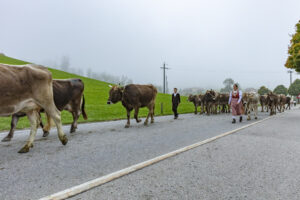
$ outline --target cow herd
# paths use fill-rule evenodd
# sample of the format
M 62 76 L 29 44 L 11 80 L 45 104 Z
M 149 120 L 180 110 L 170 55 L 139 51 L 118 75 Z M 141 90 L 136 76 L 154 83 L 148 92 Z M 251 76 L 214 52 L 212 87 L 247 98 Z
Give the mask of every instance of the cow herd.
M 26 153 L 32 148 L 37 129 L 40 125 L 43 129 L 44 137 L 48 136 L 53 120 L 57 128 L 58 136 L 64 146 L 67 144 L 68 140 L 62 129 L 62 127 L 60 111 L 65 110 L 69 111 L 73 117 L 73 122 L 71 126 L 70 133 L 74 133 L 77 128 L 77 121 L 81 113 L 86 121 L 87 115 L 85 111 L 84 82 L 80 79 L 53 80 L 51 72 L 45 67 L 33 64 L 21 65 L 16 65 L 0 64 L 0 116 L 12 116 L 11 124 L 11 128 L 8 134 L 2 141 L 5 142 L 10 141 L 13 137 L 15 128 L 20 117 L 27 116 L 30 122 L 30 135 L 28 141 L 19 151 L 19 153 Z M 116 86 L 111 86 L 109 93 L 109 98 L 106 104 L 116 103 L 120 101 L 127 111 L 127 121 L 126 128 L 130 127 L 130 113 L 134 109 L 134 117 L 137 123 L 142 122 L 138 117 L 139 109 L 143 107 L 147 107 L 149 112 L 144 124 L 147 125 L 150 117 L 153 124 L 154 118 L 155 101 L 157 93 L 157 89 L 152 85 L 143 85 L 129 84 L 124 87 Z M 47 123 L 44 127 L 40 113 L 45 111 Z
M 62 127 L 60 111 L 65 110 L 69 111 L 73 117 L 73 122 L 71 126 L 70 133 L 75 132 L 78 118 L 82 113 L 84 120 L 88 119 L 85 110 L 84 85 L 81 79 L 53 80 L 51 72 L 45 67 L 33 64 L 21 65 L 14 65 L 0 64 L 0 116 L 12 116 L 11 129 L 6 137 L 2 140 L 3 142 L 10 141 L 13 136 L 15 128 L 20 117 L 27 116 L 30 122 L 30 135 L 28 141 L 19 151 L 19 153 L 26 153 L 32 148 L 36 133 L 39 126 L 43 127 L 44 137 L 48 136 L 50 128 L 54 122 L 57 128 L 58 137 L 63 145 L 67 144 L 68 140 L 63 131 Z M 144 124 L 147 125 L 150 117 L 151 119 L 150 123 L 154 123 L 155 100 L 157 95 L 157 89 L 152 85 L 145 85 L 129 84 L 124 87 L 120 86 L 110 86 L 109 96 L 107 104 L 116 103 L 121 101 L 127 112 L 127 121 L 125 128 L 130 127 L 130 113 L 134 109 L 134 117 L 137 123 L 141 122 L 138 116 L 139 109 L 143 107 L 147 107 L 149 111 Z M 284 95 L 278 95 L 271 93 L 260 96 L 254 93 L 243 93 L 243 103 L 245 111 L 249 120 L 251 112 L 253 111 L 256 119 L 259 102 L 262 108 L 262 113 L 266 109 L 271 115 L 276 114 L 276 108 L 280 113 L 289 107 L 291 98 Z M 189 95 L 188 101 L 193 102 L 195 107 L 195 114 L 197 114 L 197 108 L 201 107 L 200 114 L 207 113 L 207 115 L 221 113 L 230 113 L 230 107 L 228 104 L 229 94 L 219 93 L 209 89 L 205 94 L 195 95 Z M 41 119 L 40 112 L 45 112 L 48 123 L 44 126 Z
M 271 92 L 267 94 L 263 95 L 259 95 L 253 92 L 248 93 L 243 93 L 242 97 L 243 111 L 249 121 L 251 118 L 251 113 L 255 114 L 254 115 L 255 119 L 257 119 L 258 107 L 259 103 L 261 106 L 261 112 L 267 111 L 268 113 L 270 110 L 270 115 L 276 114 L 276 109 L 280 112 L 284 112 L 284 110 L 290 108 L 291 97 L 282 94 L 278 95 Z M 200 107 L 200 114 L 206 113 L 208 115 L 212 114 L 225 113 L 230 113 L 230 105 L 228 104 L 229 100 L 229 93 L 219 93 L 215 91 L 211 90 L 207 90 L 205 94 L 193 95 L 189 95 L 188 101 L 193 103 L 195 108 L 194 114 L 198 114 L 198 107 Z

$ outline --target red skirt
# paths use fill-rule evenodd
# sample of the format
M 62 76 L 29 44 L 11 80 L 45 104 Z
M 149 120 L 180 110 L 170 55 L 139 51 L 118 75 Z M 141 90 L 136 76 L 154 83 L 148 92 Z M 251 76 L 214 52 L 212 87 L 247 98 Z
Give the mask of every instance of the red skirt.
M 232 98 L 231 103 L 232 115 L 234 116 L 238 116 L 242 114 L 242 105 L 241 101 L 239 104 L 238 102 L 238 98 Z

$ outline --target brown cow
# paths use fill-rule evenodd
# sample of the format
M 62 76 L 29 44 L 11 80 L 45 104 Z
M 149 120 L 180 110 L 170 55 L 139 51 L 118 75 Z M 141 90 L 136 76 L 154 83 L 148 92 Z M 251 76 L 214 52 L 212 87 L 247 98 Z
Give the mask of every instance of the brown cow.
M 84 108 L 85 106 L 85 101 L 83 93 L 84 89 L 84 85 L 81 79 L 67 79 L 65 80 L 53 80 L 53 90 L 54 100 L 55 104 L 59 111 L 66 110 L 72 113 L 73 118 L 73 122 L 71 126 L 70 133 L 76 132 L 77 127 L 77 121 L 82 111 L 84 119 L 87 120 L 87 116 Z M 19 118 L 27 115 L 24 113 L 20 112 L 16 113 L 12 116 L 11 128 L 7 136 L 2 140 L 3 142 L 10 141 L 13 137 L 15 128 L 17 125 Z M 44 132 L 43 137 L 49 136 L 48 135 L 51 127 L 51 123 L 48 117 L 48 124 L 44 127 L 41 120 L 40 125 L 42 127 Z
M 284 112 L 285 108 L 286 100 L 286 96 L 284 94 L 280 94 L 279 96 L 278 94 L 278 108 L 279 112 Z
M 128 128 L 130 125 L 130 113 L 133 109 L 135 110 L 134 117 L 135 118 L 137 123 L 141 122 L 141 121 L 138 117 L 139 108 L 146 107 L 149 109 L 149 112 L 146 119 L 143 125 L 147 125 L 149 117 L 151 116 L 151 123 L 155 122 L 154 121 L 154 117 L 155 101 L 157 93 L 157 89 L 152 85 L 145 85 L 129 84 L 124 87 L 112 86 L 111 90 L 109 92 L 109 97 L 107 103 L 108 104 L 114 103 L 114 104 L 120 101 L 122 101 L 122 105 L 126 108 L 127 112 L 127 123 L 124 128 Z
M 197 114 L 197 107 L 200 106 L 201 106 L 201 101 L 198 95 L 191 95 L 193 94 L 189 95 L 188 100 L 188 101 L 193 103 L 195 108 L 195 109 L 194 113 Z
M 200 114 L 203 114 L 205 111 L 204 98 L 205 95 L 203 94 L 199 94 L 198 96 L 199 100 L 201 103 L 201 110 Z
M 251 112 L 253 112 L 255 117 L 255 119 L 257 119 L 258 107 L 259 99 L 259 95 L 255 93 L 243 93 L 242 97 L 243 101 L 243 105 L 246 112 L 245 113 L 248 117 L 247 116 L 247 120 L 251 120 Z
M 215 91 L 211 90 L 207 90 L 205 94 L 204 95 L 203 99 L 203 103 L 205 107 L 205 109 L 207 113 L 207 115 L 210 115 L 212 113 L 217 113 L 215 112 L 216 104 L 216 95 Z
M 288 107 L 290 111 L 291 107 L 290 109 L 291 99 L 291 97 L 287 96 L 286 99 L 286 103 L 284 104 L 287 104 L 286 109 L 288 109 Z
M 221 93 L 216 93 L 216 101 L 219 107 L 219 113 L 223 112 L 224 113 L 229 113 L 230 111 L 229 104 L 228 106 L 229 98 L 229 94 Z
M 260 95 L 259 99 L 261 106 L 261 112 L 264 112 L 264 107 L 266 107 L 266 112 L 268 112 L 268 104 L 267 99 L 268 95 Z
M 271 92 L 269 94 L 268 92 L 267 100 L 270 111 L 270 115 L 271 115 L 275 114 L 276 116 L 276 111 L 278 103 L 278 96 L 275 94 Z
M 19 66 L 16 66 L 0 64 L 0 116 L 10 116 L 15 113 L 21 112 L 26 113 L 31 125 L 30 135 L 28 140 L 24 147 L 18 153 L 26 153 L 33 147 L 33 143 L 40 120 L 38 112 L 40 108 L 44 109 L 48 116 L 53 119 L 57 127 L 58 136 L 63 145 L 67 144 L 68 140 L 62 129 L 61 118 L 59 110 L 55 106 L 53 98 L 52 77 L 51 73 L 45 67 L 31 64 Z

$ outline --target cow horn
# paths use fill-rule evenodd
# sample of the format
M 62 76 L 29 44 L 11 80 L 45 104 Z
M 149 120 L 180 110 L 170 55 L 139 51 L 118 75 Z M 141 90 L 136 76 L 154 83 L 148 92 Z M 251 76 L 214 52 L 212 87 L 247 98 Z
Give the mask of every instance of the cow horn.
M 111 85 L 107 85 L 111 88 L 114 86 Z

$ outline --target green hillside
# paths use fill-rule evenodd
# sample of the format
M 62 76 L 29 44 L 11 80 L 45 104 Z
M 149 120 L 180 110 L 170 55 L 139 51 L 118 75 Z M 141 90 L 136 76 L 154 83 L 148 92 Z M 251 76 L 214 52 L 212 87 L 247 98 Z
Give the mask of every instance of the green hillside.
M 109 83 L 104 82 L 92 79 L 50 68 L 49 69 L 53 75 L 53 79 L 81 78 L 85 85 L 85 91 L 84 93 L 86 101 L 86 111 L 88 116 L 88 120 L 84 120 L 81 115 L 79 122 L 90 122 L 111 120 L 122 119 L 126 119 L 126 113 L 125 109 L 120 102 L 111 106 L 106 104 L 108 97 L 109 87 Z M 161 103 L 163 103 L 164 111 L 164 115 L 172 114 L 171 103 L 171 95 L 167 94 L 158 94 L 156 102 L 155 116 L 161 115 Z M 192 103 L 187 102 L 187 97 L 182 97 L 182 102 L 178 110 L 180 114 L 181 113 L 189 113 L 193 112 L 194 108 Z M 6 56 L 0 55 L 0 63 L 12 64 L 17 65 L 26 64 L 26 62 L 12 58 Z M 0 130 L 8 130 L 10 127 L 10 118 L 6 117 L 2 117 L 0 120 Z M 62 111 L 62 120 L 64 124 L 68 124 L 72 122 L 72 115 L 66 111 Z M 27 118 L 23 118 L 19 121 L 18 128 L 24 128 L 29 127 L 29 123 Z M 148 109 L 146 108 L 141 108 L 139 116 L 143 117 L 147 115 Z

